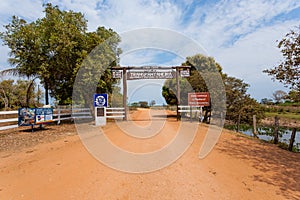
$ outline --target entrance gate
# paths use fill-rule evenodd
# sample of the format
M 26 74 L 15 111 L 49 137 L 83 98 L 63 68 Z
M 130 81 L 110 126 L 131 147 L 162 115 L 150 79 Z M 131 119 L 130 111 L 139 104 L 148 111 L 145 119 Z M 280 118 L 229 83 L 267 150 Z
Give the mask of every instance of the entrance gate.
M 190 75 L 190 66 L 175 66 L 169 67 L 155 66 L 151 66 L 137 67 L 131 66 L 129 67 L 112 67 L 111 69 L 113 77 L 113 78 L 122 79 L 123 83 L 123 105 L 125 109 L 124 118 L 122 119 L 127 120 L 127 114 L 128 116 L 127 109 L 127 80 L 150 79 L 171 79 L 176 78 L 176 93 L 178 101 L 177 102 L 177 119 L 179 119 L 179 113 L 180 97 L 180 93 L 179 76 L 182 77 L 189 77 Z

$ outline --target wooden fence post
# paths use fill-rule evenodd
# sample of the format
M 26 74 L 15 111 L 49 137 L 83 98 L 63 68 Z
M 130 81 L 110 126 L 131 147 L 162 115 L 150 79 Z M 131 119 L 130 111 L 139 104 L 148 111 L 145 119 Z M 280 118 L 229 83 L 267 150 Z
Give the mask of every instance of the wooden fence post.
M 277 116 L 275 116 L 275 121 L 274 126 L 275 124 L 274 131 L 274 144 L 278 144 L 279 140 L 279 132 L 278 134 L 279 130 L 279 117 Z
M 291 151 L 293 150 L 293 145 L 295 140 L 296 132 L 296 128 L 294 128 L 293 127 L 292 132 L 289 145 L 288 150 Z
M 60 118 L 61 118 L 60 114 L 61 110 L 60 112 L 60 108 L 59 105 L 57 109 L 58 113 L 58 119 L 57 123 L 59 126 L 60 122 Z
M 256 119 L 256 115 L 253 115 L 253 136 L 257 138 L 258 138 L 257 133 Z

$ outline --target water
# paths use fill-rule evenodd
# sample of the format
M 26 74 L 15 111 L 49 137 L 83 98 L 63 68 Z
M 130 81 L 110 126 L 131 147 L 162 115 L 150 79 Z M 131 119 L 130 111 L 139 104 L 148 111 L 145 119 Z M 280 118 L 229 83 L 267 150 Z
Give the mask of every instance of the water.
M 286 129 L 281 129 L 282 136 L 279 139 L 280 142 L 285 142 L 283 143 L 289 144 L 289 141 L 291 136 L 292 130 Z M 265 134 L 258 134 L 259 139 L 267 141 L 273 140 L 272 139 L 275 137 Z M 296 131 L 296 135 L 294 145 L 295 147 L 296 145 L 299 150 L 300 148 L 300 131 Z M 253 136 L 253 130 L 251 129 L 247 129 L 249 130 L 242 130 L 241 132 L 247 135 L 252 136 Z

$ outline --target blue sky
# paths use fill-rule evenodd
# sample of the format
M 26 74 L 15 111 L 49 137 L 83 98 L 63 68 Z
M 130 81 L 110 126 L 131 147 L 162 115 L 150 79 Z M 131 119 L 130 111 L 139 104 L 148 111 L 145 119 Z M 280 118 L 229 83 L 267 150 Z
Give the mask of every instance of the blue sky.
M 82 12 L 88 21 L 88 29 L 92 31 L 99 26 L 104 26 L 112 29 L 119 33 L 146 27 L 152 27 L 172 30 L 181 33 L 195 41 L 205 49 L 208 55 L 214 57 L 217 62 L 221 64 L 225 73 L 243 80 L 250 85 L 248 92 L 258 100 L 265 97 L 271 98 L 274 91 L 279 89 L 286 90 L 281 83 L 271 81 L 271 77 L 262 73 L 262 70 L 275 66 L 282 60 L 276 41 L 281 39 L 289 30 L 300 24 L 300 1 L 290 0 L 201 0 L 164 0 L 139 0 L 132 0 L 128 1 L 122 0 L 48 0 L 1 0 L 0 13 L 0 31 L 4 30 L 2 26 L 8 23 L 13 15 L 20 16 L 28 21 L 32 21 L 44 16 L 42 4 L 49 2 L 58 6 L 62 9 L 78 11 Z M 149 51 L 145 52 L 136 52 L 121 57 L 121 65 L 145 65 L 151 63 L 162 65 L 180 65 L 184 59 L 170 54 L 164 56 L 158 51 Z M 1 69 L 9 67 L 7 61 L 9 50 L 1 45 L 0 65 Z M 162 103 L 161 91 L 156 91 L 161 80 L 154 84 L 153 96 L 148 98 L 154 98 L 158 103 Z M 129 93 L 135 90 L 140 91 L 134 93 L 136 100 L 144 96 L 142 89 L 136 89 L 141 83 L 132 83 Z M 148 92 L 150 86 L 144 86 Z

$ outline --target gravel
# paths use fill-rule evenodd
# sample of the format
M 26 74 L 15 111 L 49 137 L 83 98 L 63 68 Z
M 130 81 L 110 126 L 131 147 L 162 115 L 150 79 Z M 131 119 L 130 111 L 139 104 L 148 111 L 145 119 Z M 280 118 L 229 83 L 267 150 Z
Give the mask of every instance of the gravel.
M 39 126 L 34 127 L 33 132 L 30 126 L 26 127 L 21 127 L 0 131 L 0 152 L 11 151 L 16 152 L 14 151 L 19 151 L 23 149 L 28 147 L 32 147 L 38 144 L 50 142 L 63 138 L 68 136 L 77 134 L 75 126 L 73 123 L 66 123 L 68 124 L 53 125 L 55 124 L 49 125 L 43 125 L 42 129 L 39 128 Z

